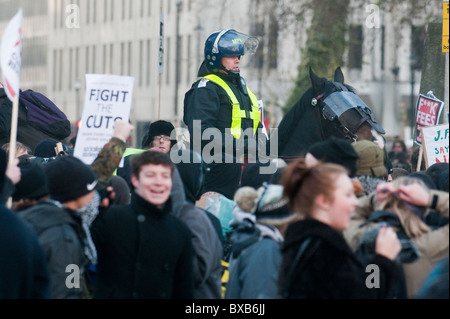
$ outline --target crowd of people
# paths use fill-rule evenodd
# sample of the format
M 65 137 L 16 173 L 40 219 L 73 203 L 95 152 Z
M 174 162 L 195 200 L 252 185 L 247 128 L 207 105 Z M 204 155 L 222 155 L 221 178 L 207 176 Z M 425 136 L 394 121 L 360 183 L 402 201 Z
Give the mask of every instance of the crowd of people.
M 129 148 L 126 142 L 134 128 L 131 123 L 115 121 L 113 136 L 90 166 L 73 156 L 72 150 L 65 141 L 45 139 L 32 152 L 25 142 L 15 144 L 15 161 L 8 161 L 9 144 L 3 144 L 0 154 L 0 299 L 26 299 L 135 299 L 385 299 L 448 298 L 449 218 L 449 163 L 438 163 L 420 169 L 402 140 L 395 140 L 391 151 L 370 140 L 351 141 L 343 138 L 332 137 L 311 145 L 304 155 L 287 159 L 270 159 L 275 171 L 265 172 L 266 163 L 252 162 L 251 139 L 260 147 L 266 147 L 256 99 L 239 73 L 239 61 L 246 51 L 256 49 L 254 39 L 231 29 L 226 29 L 210 35 L 205 44 L 205 60 L 199 71 L 199 79 L 186 94 L 184 119 L 192 138 L 186 147 L 179 147 L 173 123 L 161 119 L 150 123 L 139 148 Z M 201 118 L 200 137 L 211 127 L 218 128 L 223 136 L 215 162 L 204 160 L 205 149 L 213 150 L 214 139 L 203 139 L 196 149 L 195 132 L 197 118 Z M 227 162 L 229 145 L 235 150 L 242 148 L 242 156 Z M 241 145 L 241 133 L 244 129 L 250 131 Z

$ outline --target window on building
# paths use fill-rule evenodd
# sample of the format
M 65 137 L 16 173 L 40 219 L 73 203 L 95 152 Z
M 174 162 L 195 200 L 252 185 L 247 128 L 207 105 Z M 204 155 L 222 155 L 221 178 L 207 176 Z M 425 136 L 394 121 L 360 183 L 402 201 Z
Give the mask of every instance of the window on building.
M 147 3 L 149 5 L 148 1 L 142 0 L 140 2 L 140 17 L 142 18 L 144 16 L 145 8 L 145 4 Z
M 96 47 L 94 44 L 92 47 L 92 72 L 95 73 L 96 73 Z
M 70 48 L 69 51 L 69 67 L 68 84 L 68 89 L 70 90 L 72 89 L 73 71 L 73 48 Z
M 362 25 L 352 25 L 349 30 L 348 61 L 349 68 L 356 69 L 362 69 L 362 56 L 363 32 Z
M 142 86 L 143 78 L 143 67 L 144 63 L 143 58 L 143 40 L 140 40 L 139 43 L 139 57 L 138 78 L 138 86 L 140 87 Z
M 129 11 L 128 13 L 130 14 L 128 14 L 130 21 L 133 17 L 133 6 L 132 8 L 133 1 L 129 1 Z
M 86 52 L 85 59 L 85 67 L 86 73 L 90 73 L 90 68 L 89 57 L 90 49 L 89 51 L 89 46 L 86 46 L 86 50 L 85 54 Z
M 57 63 L 58 59 L 57 61 L 58 54 L 56 53 L 59 52 L 55 49 L 54 51 L 53 49 L 53 60 L 52 58 L 53 64 L 53 76 L 52 91 L 56 91 L 57 75 L 57 71 L 58 67 Z
M 165 58 L 166 64 L 165 62 L 166 68 L 166 84 L 169 85 L 170 83 L 170 64 L 172 63 L 168 63 L 170 60 L 171 38 L 169 37 L 166 38 Z
M 151 43 L 150 39 L 147 39 L 146 64 L 147 68 L 146 69 L 146 85 L 149 86 L 150 86 L 150 74 L 151 68 L 150 70 L 151 62 Z
M 64 28 L 65 18 L 65 8 L 62 3 L 60 3 L 59 8 L 59 20 L 60 28 Z
M 120 74 L 123 75 L 124 75 L 124 61 L 125 57 L 124 59 L 125 49 L 125 43 L 122 42 L 121 44 L 120 59 Z
M 270 21 L 268 39 L 268 58 L 269 68 L 273 69 L 277 69 L 278 53 L 278 39 L 279 25 L 277 17 L 275 12 L 271 12 L 270 17 Z
M 258 48 L 256 51 L 255 55 L 251 57 L 250 64 L 251 68 L 256 68 L 258 69 L 263 67 L 264 59 L 263 53 L 264 43 L 264 37 L 265 30 L 264 23 L 262 22 L 257 22 L 251 25 L 251 34 L 259 39 L 259 43 Z
M 108 10 L 108 1 L 110 0 L 104 0 L 104 7 L 103 11 L 104 9 L 103 16 L 103 22 L 107 22 Z
M 107 44 L 103 44 L 103 53 L 102 57 L 103 55 L 102 62 L 103 60 L 102 67 L 102 72 L 104 73 L 108 73 L 107 68 Z
M 62 86 L 63 78 L 62 74 L 63 70 L 63 49 L 60 49 L 59 55 L 58 70 L 59 75 L 58 78 L 58 90 L 61 91 L 62 91 Z
M 110 12 L 111 16 L 110 20 L 113 21 L 114 21 L 114 0 L 110 0 Z
M 381 56 L 380 60 L 381 70 L 384 70 L 385 66 L 385 26 L 382 26 L 381 29 Z
M 53 25 L 53 29 L 56 29 L 58 24 L 58 11 L 59 13 L 58 6 L 59 2 L 58 0 L 54 0 L 54 14 L 53 19 L 54 17 Z
M 411 56 L 411 65 L 412 69 L 417 70 L 422 70 L 422 65 L 424 53 L 426 33 L 425 26 L 411 26 L 411 44 L 410 48 Z
M 86 3 L 84 7 L 85 7 L 86 24 L 89 25 L 90 23 L 90 13 L 91 15 L 90 4 L 93 2 L 91 1 L 86 0 Z
M 89 1 L 89 2 L 92 6 L 92 23 L 94 24 L 96 23 L 97 9 L 97 3 L 99 2 L 95 1 Z
M 109 47 L 109 72 L 112 74 L 114 74 L 114 56 L 114 45 L 112 42 Z
M 79 66 L 80 68 L 79 61 L 79 50 L 78 46 L 75 50 L 75 79 L 79 80 Z
M 189 83 L 192 81 L 190 71 L 192 63 L 191 62 L 192 54 L 191 56 L 192 45 L 191 47 L 192 36 L 190 35 L 189 34 L 187 38 L 186 49 L 187 56 L 186 67 L 186 82 Z
M 128 57 L 127 55 L 128 61 L 128 70 L 127 75 L 130 76 L 132 75 L 132 41 L 128 42 L 128 53 L 127 51 Z

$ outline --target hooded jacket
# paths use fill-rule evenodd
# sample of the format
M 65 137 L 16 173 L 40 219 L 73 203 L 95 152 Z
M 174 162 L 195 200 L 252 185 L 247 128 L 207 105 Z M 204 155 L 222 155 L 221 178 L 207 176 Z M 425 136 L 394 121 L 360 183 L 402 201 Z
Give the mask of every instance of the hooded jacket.
M 218 235 L 221 231 L 216 230 L 213 221 L 218 222 L 217 218 L 211 214 L 195 206 L 195 202 L 199 197 L 202 184 L 202 170 L 201 163 L 190 163 L 179 163 L 176 170 L 179 174 L 174 174 L 174 178 L 180 180 L 175 182 L 172 188 L 172 196 L 178 197 L 177 201 L 183 203 L 179 209 L 174 210 L 174 215 L 184 222 L 192 232 L 192 241 L 194 253 L 193 269 L 194 277 L 194 298 L 199 299 L 221 299 L 221 278 L 222 272 L 221 261 L 223 253 L 222 243 Z M 184 189 L 183 196 L 180 196 Z M 191 152 L 187 150 L 184 152 Z
M 225 299 L 273 299 L 278 298 L 278 288 L 277 286 L 279 267 L 281 263 L 281 237 L 276 235 L 275 227 L 261 224 L 256 224 L 246 218 L 236 223 L 235 228 L 231 234 L 232 252 L 229 267 L 229 278 L 225 295 Z
M 51 298 L 58 299 L 76 299 L 80 298 L 80 294 L 87 294 L 80 288 L 68 288 L 66 285 L 66 280 L 69 274 L 66 270 L 67 265 L 77 265 L 80 270 L 80 274 L 84 276 L 84 270 L 89 262 L 84 253 L 84 247 L 83 242 L 86 236 L 81 225 L 81 219 L 67 209 L 60 208 L 49 202 L 43 201 L 27 209 L 17 212 L 17 215 L 30 223 L 37 232 L 39 241 L 47 258 L 50 277 L 50 288 Z

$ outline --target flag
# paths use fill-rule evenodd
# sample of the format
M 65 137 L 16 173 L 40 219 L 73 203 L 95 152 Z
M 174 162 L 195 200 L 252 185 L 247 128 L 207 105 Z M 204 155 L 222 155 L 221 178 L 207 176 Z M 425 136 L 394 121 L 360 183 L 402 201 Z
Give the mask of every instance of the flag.
M 2 73 L 2 81 L 8 98 L 12 101 L 18 95 L 20 86 L 21 53 L 22 49 L 22 21 L 23 17 L 21 8 L 17 13 L 8 24 L 3 35 L 0 46 L 0 66 Z

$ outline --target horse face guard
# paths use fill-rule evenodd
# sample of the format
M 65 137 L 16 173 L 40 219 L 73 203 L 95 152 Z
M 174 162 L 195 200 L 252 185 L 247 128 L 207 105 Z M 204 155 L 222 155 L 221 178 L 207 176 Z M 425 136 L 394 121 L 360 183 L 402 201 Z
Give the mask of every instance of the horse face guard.
M 332 122 L 336 127 L 339 130 L 343 133 L 345 137 L 351 140 L 355 141 L 359 138 L 355 133 L 361 125 L 365 122 L 369 123 L 378 133 L 385 134 L 384 129 L 376 122 L 372 110 L 353 92 L 346 90 L 340 90 L 332 93 L 324 99 L 322 105 L 323 105 L 322 112 L 324 118 Z

